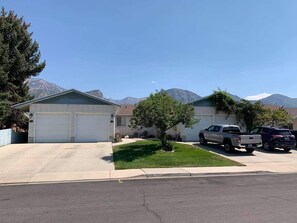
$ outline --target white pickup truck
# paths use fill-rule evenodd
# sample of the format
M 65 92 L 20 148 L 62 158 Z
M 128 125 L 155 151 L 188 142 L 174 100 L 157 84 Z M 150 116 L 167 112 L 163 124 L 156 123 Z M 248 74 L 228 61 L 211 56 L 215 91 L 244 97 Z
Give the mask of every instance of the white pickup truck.
M 204 145 L 208 142 L 216 143 L 224 146 L 225 151 L 229 153 L 234 151 L 234 148 L 244 149 L 249 153 L 253 153 L 254 149 L 262 146 L 262 142 L 261 135 L 257 134 L 243 133 L 241 133 L 239 126 L 235 125 L 213 125 L 208 128 L 199 132 L 199 138 L 200 144 Z

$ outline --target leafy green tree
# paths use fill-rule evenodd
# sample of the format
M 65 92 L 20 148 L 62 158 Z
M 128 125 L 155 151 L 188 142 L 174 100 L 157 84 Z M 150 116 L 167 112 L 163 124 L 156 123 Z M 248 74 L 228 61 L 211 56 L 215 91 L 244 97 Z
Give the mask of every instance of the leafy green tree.
M 245 100 L 241 100 L 241 101 L 237 103 L 235 112 L 237 119 L 238 122 L 243 122 L 243 123 L 246 127 L 247 131 L 249 131 L 258 126 L 262 125 L 266 122 L 267 122 L 268 117 L 267 116 L 267 112 L 268 112 L 261 103 L 261 102 L 252 103 L 252 102 Z
M 152 94 L 145 100 L 140 102 L 133 111 L 133 115 L 130 121 L 130 125 L 132 128 L 145 127 L 147 128 L 155 126 L 160 132 L 160 137 L 162 148 L 163 150 L 170 151 L 173 149 L 170 143 L 168 143 L 166 135 L 166 131 L 182 122 L 186 127 L 190 127 L 198 121 L 194 118 L 195 114 L 194 107 L 188 104 L 183 104 L 173 99 L 165 92 L 157 92 L 159 93 Z
M 216 110 L 218 112 L 220 111 L 225 112 L 229 115 L 235 112 L 236 108 L 236 102 L 230 95 L 230 94 L 225 91 L 219 90 L 218 91 L 214 91 L 214 93 L 213 94 L 209 96 L 209 100 L 213 102 Z
M 292 121 L 292 118 L 288 112 L 288 111 L 283 108 L 284 107 L 279 107 L 279 108 L 275 110 L 271 110 L 270 115 L 270 117 L 268 125 L 273 126 L 281 127 L 289 125 L 287 124 Z
M 39 62 L 41 56 L 40 53 L 38 43 L 32 39 L 32 32 L 29 32 L 30 24 L 26 23 L 22 17 L 20 18 L 12 11 L 6 12 L 3 7 L 0 13 L 0 128 L 10 127 L 13 123 L 19 126 L 23 126 L 25 124 L 23 115 L 20 111 L 12 110 L 10 106 L 16 103 L 22 102 L 31 98 L 29 95 L 29 90 L 26 81 L 29 77 L 36 76 L 45 68 L 45 61 Z

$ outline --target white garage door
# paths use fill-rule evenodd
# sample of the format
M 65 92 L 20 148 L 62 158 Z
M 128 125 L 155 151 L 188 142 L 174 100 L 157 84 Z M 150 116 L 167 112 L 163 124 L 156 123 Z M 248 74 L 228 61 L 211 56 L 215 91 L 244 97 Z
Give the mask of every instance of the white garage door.
M 110 125 L 110 115 L 108 114 L 77 114 L 76 117 L 76 142 L 94 142 L 105 141 L 109 141 Z
M 70 114 L 50 114 L 38 113 L 36 114 L 35 127 L 35 142 L 69 142 L 70 140 Z
M 216 115 L 215 119 L 216 119 L 215 125 L 216 124 L 236 124 L 236 117 L 235 115 L 231 115 L 227 116 L 226 114 L 223 115 L 222 114 Z
M 203 129 L 207 128 L 211 125 L 213 124 L 213 116 L 211 115 L 200 115 L 196 117 L 200 121 L 191 128 L 186 128 L 186 141 L 198 141 L 199 139 L 199 131 Z

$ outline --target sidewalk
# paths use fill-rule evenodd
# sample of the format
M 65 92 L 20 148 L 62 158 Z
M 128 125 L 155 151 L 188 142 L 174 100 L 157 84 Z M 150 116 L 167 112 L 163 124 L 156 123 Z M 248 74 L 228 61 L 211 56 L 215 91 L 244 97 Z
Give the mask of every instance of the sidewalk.
M 227 174 L 247 174 L 264 173 L 268 171 L 246 167 L 240 167 L 236 166 L 234 167 L 203 167 L 197 168 L 193 167 L 181 168 L 160 168 L 119 170 L 83 172 L 70 172 L 48 173 L 38 173 L 33 176 L 34 177 L 24 174 L 21 177 L 19 174 L 17 178 L 12 175 L 7 175 L 5 176 L 0 174 L 0 185 L 23 184 L 55 183 L 62 182 L 70 182 L 93 181 L 109 181 L 116 180 L 139 179 L 144 179 L 176 177 L 193 177 L 210 175 Z

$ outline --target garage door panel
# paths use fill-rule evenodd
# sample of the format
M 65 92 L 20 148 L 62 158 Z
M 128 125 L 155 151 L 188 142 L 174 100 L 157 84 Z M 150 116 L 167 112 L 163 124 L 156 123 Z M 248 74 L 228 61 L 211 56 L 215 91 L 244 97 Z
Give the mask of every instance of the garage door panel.
M 70 138 L 70 114 L 45 114 L 39 113 L 36 115 L 35 136 L 35 142 L 69 142 Z
M 77 114 L 76 117 L 76 142 L 92 142 L 109 141 L 110 123 L 109 119 L 110 115 L 106 114 Z
M 200 130 L 202 130 L 208 127 L 213 124 L 213 116 L 211 115 L 200 115 L 195 117 L 199 120 L 199 122 L 195 124 L 192 128 L 186 128 L 186 140 L 189 141 L 198 141 L 199 139 L 199 134 Z

